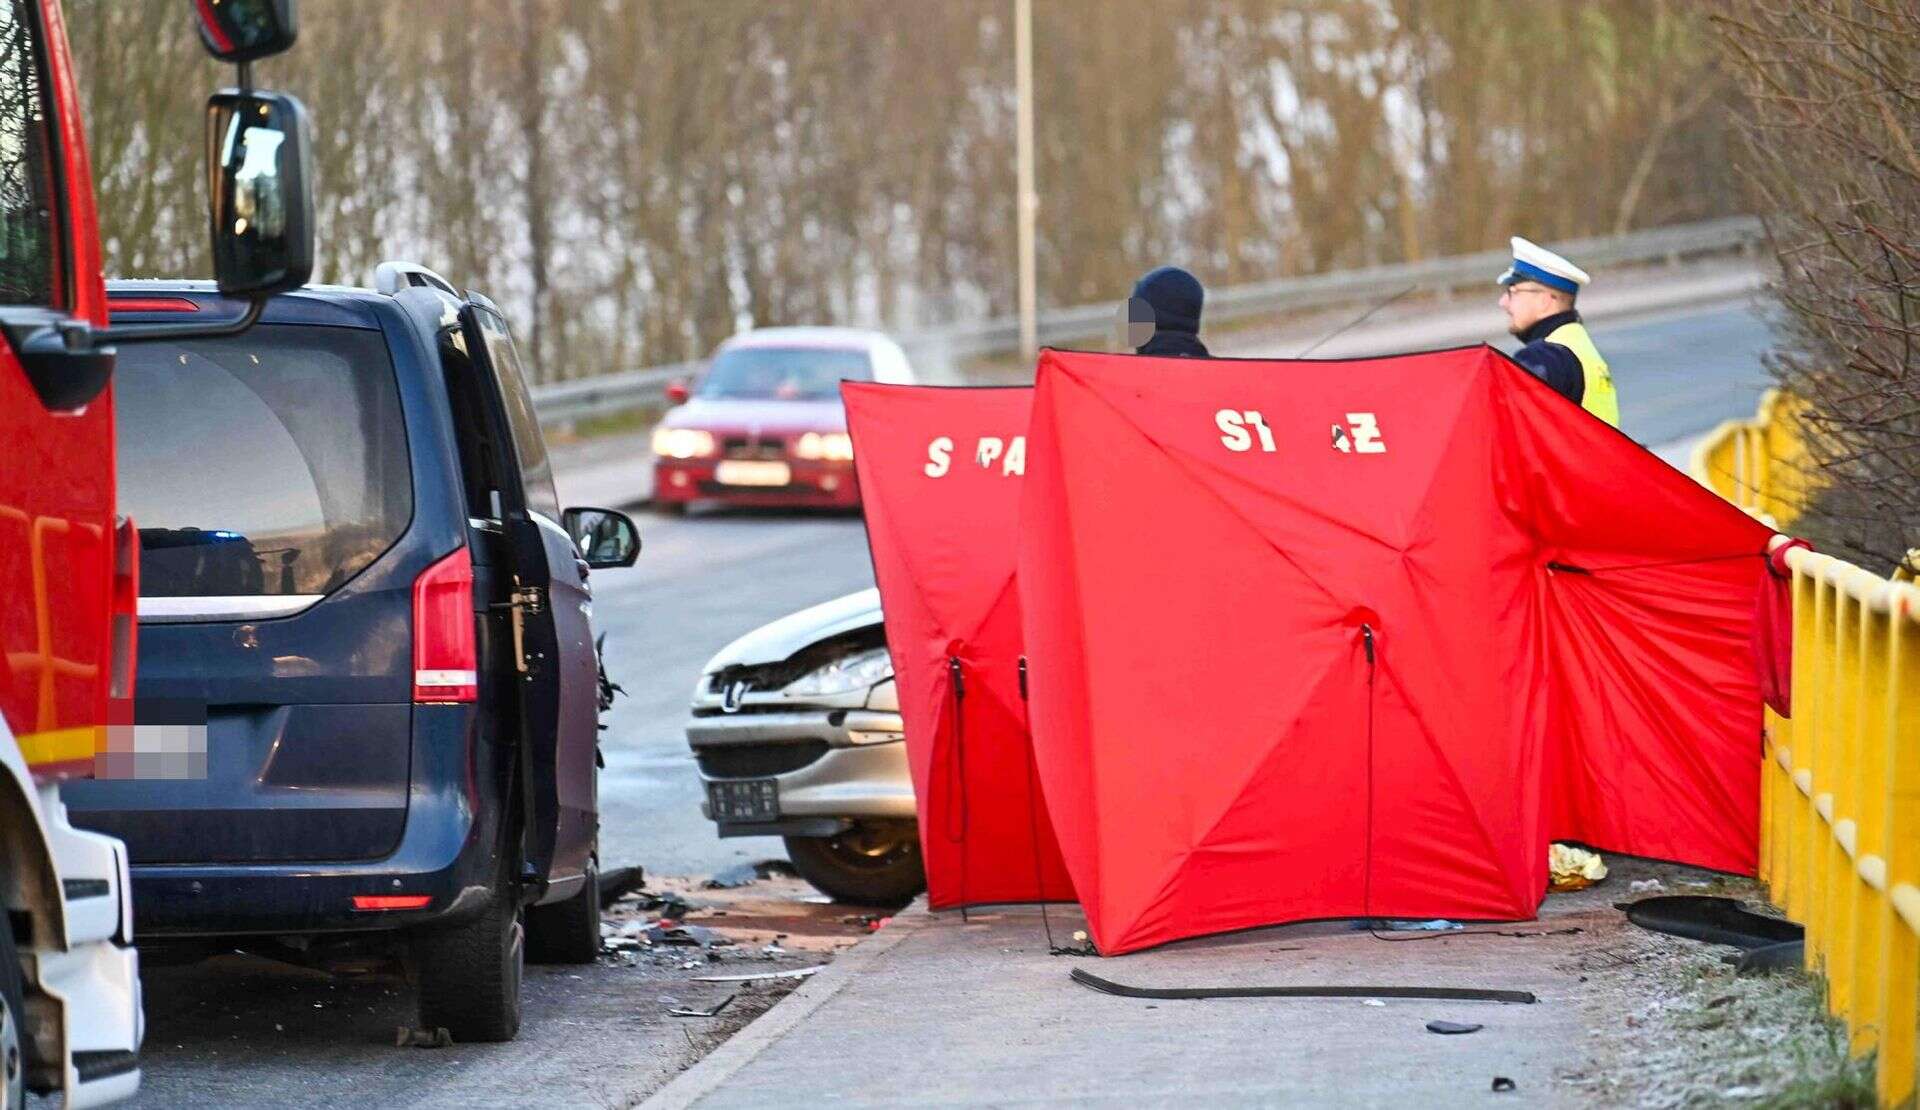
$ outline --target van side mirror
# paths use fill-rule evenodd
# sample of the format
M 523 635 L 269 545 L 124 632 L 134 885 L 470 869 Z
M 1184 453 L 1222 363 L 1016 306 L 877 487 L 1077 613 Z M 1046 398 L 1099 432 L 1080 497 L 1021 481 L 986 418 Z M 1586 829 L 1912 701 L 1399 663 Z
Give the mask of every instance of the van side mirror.
M 195 5 L 199 19 L 199 29 L 203 45 L 212 56 L 224 62 L 243 63 L 274 55 L 290 48 L 297 38 L 296 0 L 200 0 Z
M 223 294 L 258 298 L 303 286 L 311 275 L 314 257 L 308 133 L 305 109 L 297 99 L 281 93 L 227 90 L 210 97 L 206 114 L 214 270 L 218 287 Z
M 589 507 L 577 507 L 564 510 L 562 514 L 562 526 L 575 543 L 590 568 L 597 569 L 631 567 L 638 558 L 642 544 L 637 527 L 627 515 L 613 510 Z
M 687 379 L 674 379 L 665 386 L 665 395 L 670 404 L 677 405 L 685 403 L 690 398 L 690 388 Z

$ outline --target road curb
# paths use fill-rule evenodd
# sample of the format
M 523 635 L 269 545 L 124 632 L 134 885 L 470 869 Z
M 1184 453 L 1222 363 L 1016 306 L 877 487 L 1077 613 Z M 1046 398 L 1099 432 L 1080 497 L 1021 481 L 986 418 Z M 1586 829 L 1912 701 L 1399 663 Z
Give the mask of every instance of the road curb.
M 886 926 L 837 955 L 828 967 L 767 1010 L 717 1048 L 639 1104 L 640 1110 L 681 1110 L 699 1101 L 757 1058 L 764 1051 L 802 1023 L 854 979 L 881 959 L 906 937 L 922 928 L 931 918 L 923 896 L 894 916 Z

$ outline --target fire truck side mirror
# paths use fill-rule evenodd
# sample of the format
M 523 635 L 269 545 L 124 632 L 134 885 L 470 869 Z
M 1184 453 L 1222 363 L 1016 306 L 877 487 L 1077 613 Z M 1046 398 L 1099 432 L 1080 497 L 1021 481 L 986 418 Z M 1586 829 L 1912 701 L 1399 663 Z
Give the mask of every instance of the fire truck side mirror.
M 226 90 L 209 98 L 207 131 L 210 210 L 215 277 L 222 294 L 259 298 L 302 286 L 311 276 L 314 254 L 309 141 L 305 109 L 297 99 L 282 93 Z
M 224 62 L 244 63 L 283 52 L 293 45 L 297 37 L 296 0 L 196 0 L 201 40 L 210 54 Z

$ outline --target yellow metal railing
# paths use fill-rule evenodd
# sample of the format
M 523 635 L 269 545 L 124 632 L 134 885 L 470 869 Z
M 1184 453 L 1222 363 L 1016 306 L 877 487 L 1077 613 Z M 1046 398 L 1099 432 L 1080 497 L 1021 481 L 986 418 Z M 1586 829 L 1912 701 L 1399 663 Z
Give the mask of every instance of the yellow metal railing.
M 1693 452 L 1690 466 L 1694 477 L 1737 505 L 1784 528 L 1797 516 L 1807 483 L 1806 454 L 1797 425 L 1801 402 L 1772 388 L 1763 395 L 1756 418 L 1726 421 L 1703 439 Z
M 1767 712 L 1762 794 L 1760 874 L 1774 903 L 1806 927 L 1806 967 L 1826 977 L 1828 1009 L 1846 1024 L 1854 1054 L 1875 1053 L 1878 1097 L 1883 1106 L 1911 1105 L 1915 1099 L 1920 1015 L 1920 585 L 1884 579 L 1841 560 L 1796 546 L 1783 556 L 1792 577 L 1793 631 L 1792 720 Z M 1726 422 L 1707 437 L 1692 455 L 1694 477 L 1735 503 L 1784 527 L 1796 517 L 1808 483 L 1796 401 L 1770 390 L 1754 420 Z
M 1760 872 L 1774 902 L 1806 927 L 1806 966 L 1826 976 L 1829 1010 L 1847 1024 L 1854 1053 L 1877 1052 L 1877 1087 L 1882 1105 L 1900 1105 L 1916 1097 L 1916 1027 L 1920 1022 L 1920 585 L 1888 581 L 1838 559 L 1797 547 L 1785 556 L 1794 580 L 1792 720 L 1767 713 Z

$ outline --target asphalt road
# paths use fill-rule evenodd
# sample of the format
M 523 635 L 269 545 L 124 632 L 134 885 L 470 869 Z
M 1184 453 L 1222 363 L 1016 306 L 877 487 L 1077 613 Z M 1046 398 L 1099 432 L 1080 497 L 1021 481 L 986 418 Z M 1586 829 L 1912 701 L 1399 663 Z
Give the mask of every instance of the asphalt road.
M 1742 305 L 1688 310 L 1625 322 L 1597 324 L 1590 328 L 1612 371 L 1621 399 L 1623 429 L 1642 443 L 1654 448 L 1704 433 L 1726 418 L 1751 417 L 1768 382 L 1760 363 L 1769 345 L 1767 326 L 1757 309 Z
M 148 1082 L 136 1105 L 622 1105 L 664 1081 L 728 1030 L 663 1016 L 663 996 L 711 1004 L 713 990 L 693 994 L 684 968 L 609 964 L 581 969 L 530 969 L 525 1032 L 514 1045 L 425 1050 L 393 1047 L 394 1028 L 411 1020 L 411 993 L 388 969 L 334 977 L 246 958 L 228 957 L 214 964 L 150 969 L 145 978 L 150 1029 L 145 1050 Z M 859 517 L 715 510 L 678 519 L 638 513 L 646 549 L 632 570 L 599 572 L 594 579 L 596 624 L 607 636 L 610 674 L 628 691 L 610 713 L 602 787 L 604 864 L 642 864 L 651 876 L 704 876 L 743 861 L 783 855 L 776 839 L 719 841 L 699 811 L 700 790 L 682 732 L 689 696 L 704 660 L 734 637 L 793 610 L 872 585 L 872 571 Z M 1615 369 L 1627 431 L 1656 448 L 1706 430 L 1722 419 L 1751 413 L 1766 379 L 1758 366 L 1766 329 L 1753 310 L 1722 305 L 1595 326 L 1596 339 Z M 777 896 L 797 911 L 768 930 L 805 932 L 807 914 L 831 924 L 844 909 L 803 906 L 798 883 Z M 743 1001 L 733 1022 L 753 1012 Z

